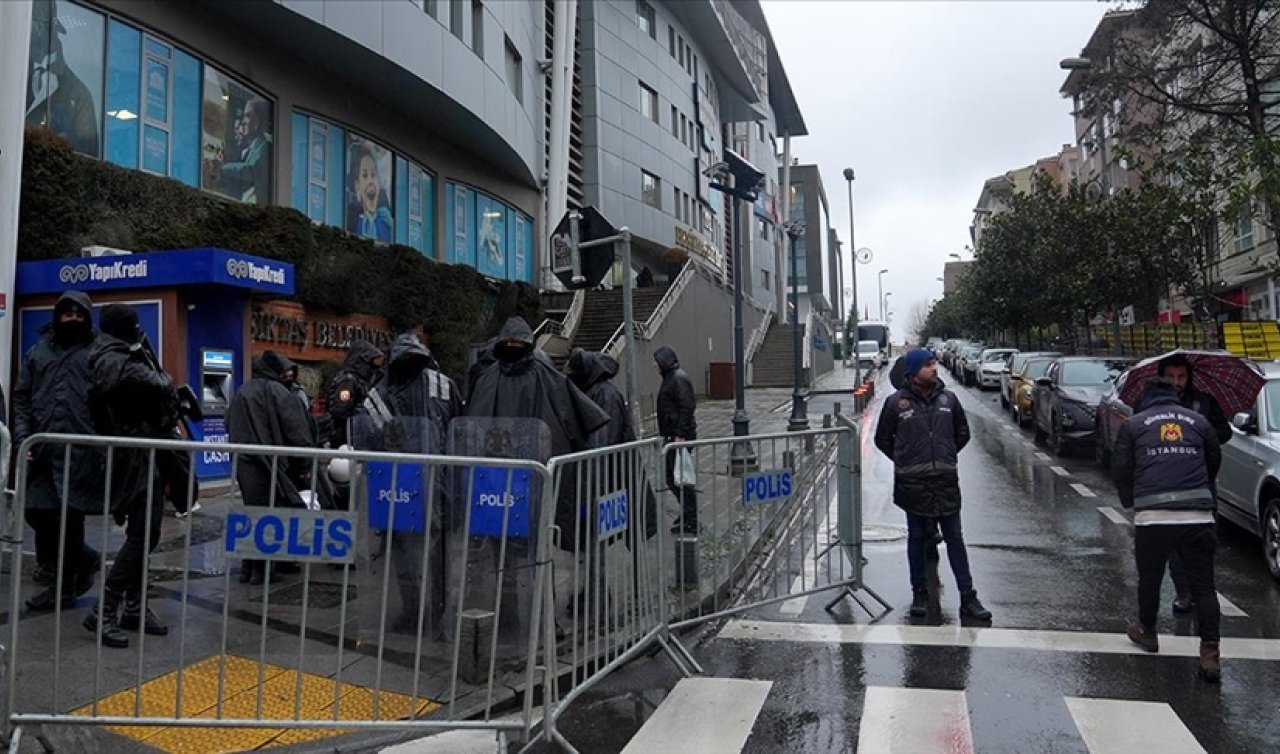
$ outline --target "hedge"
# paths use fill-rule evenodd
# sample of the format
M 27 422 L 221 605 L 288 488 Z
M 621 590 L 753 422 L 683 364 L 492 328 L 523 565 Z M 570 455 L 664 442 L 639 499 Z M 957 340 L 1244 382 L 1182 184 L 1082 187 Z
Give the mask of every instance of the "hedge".
M 19 260 L 78 257 L 83 246 L 96 244 L 139 251 L 151 251 L 216 246 L 292 263 L 296 271 L 296 299 L 308 307 L 337 314 L 358 313 L 382 315 L 398 330 L 422 326 L 428 331 L 432 349 L 448 374 L 458 379 L 465 373 L 470 345 L 492 336 L 509 315 L 522 315 L 535 327 L 543 317 L 539 292 L 527 284 L 491 281 L 469 267 L 434 262 L 406 245 L 378 245 L 329 226 L 317 225 L 293 208 L 254 206 L 223 199 L 173 180 L 119 167 L 74 153 L 66 141 L 44 129 L 26 130 L 18 246 Z

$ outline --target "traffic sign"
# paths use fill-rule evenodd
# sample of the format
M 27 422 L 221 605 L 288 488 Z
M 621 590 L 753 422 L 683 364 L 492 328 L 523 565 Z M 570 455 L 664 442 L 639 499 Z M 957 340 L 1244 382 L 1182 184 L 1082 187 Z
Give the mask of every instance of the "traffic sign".
M 580 270 L 583 280 L 573 283 L 573 247 L 570 228 L 571 211 L 565 213 L 550 237 L 551 265 L 553 274 L 569 289 L 592 288 L 597 287 L 612 267 L 614 259 L 614 251 L 611 244 L 605 244 L 580 250 Z M 585 206 L 579 212 L 579 245 L 616 235 L 619 231 L 593 206 Z

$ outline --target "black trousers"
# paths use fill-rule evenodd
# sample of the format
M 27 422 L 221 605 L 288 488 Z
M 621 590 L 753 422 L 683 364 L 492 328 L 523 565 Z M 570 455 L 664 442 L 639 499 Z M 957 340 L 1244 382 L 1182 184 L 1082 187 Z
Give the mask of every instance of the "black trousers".
M 147 506 L 140 501 L 126 517 L 125 533 L 126 538 L 117 554 L 113 565 L 106 579 L 106 588 L 117 593 L 140 594 L 145 585 L 146 556 L 159 542 L 163 517 L 163 498 L 157 487 L 150 506 L 149 523 Z
M 668 487 L 675 495 L 681 504 L 681 517 L 679 525 L 685 533 L 697 534 L 698 529 L 698 508 L 696 487 L 690 486 L 678 486 L 675 482 L 675 469 L 677 461 L 677 452 L 674 448 L 666 451 L 666 479 Z
M 56 570 L 58 566 L 62 512 L 54 509 L 26 509 L 24 518 L 34 531 L 37 564 L 51 570 Z M 65 518 L 65 548 L 62 553 L 63 583 L 68 583 L 96 552 L 85 545 L 85 513 L 68 505 Z
M 1139 581 L 1138 595 L 1140 623 L 1154 631 L 1159 611 L 1160 590 L 1170 556 L 1176 554 L 1181 563 L 1191 595 L 1195 602 L 1197 628 L 1203 641 L 1218 641 L 1220 637 L 1220 610 L 1214 578 L 1214 558 L 1216 550 L 1216 529 L 1213 524 L 1169 525 L 1160 524 L 1135 526 L 1135 552 Z

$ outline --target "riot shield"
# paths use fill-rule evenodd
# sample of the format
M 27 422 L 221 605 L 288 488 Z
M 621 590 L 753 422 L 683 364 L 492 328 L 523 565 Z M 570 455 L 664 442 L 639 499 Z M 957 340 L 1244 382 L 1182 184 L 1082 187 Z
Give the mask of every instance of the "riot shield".
M 540 420 L 478 417 L 462 417 L 450 423 L 448 450 L 451 455 L 494 459 L 492 464 L 456 468 L 452 488 L 458 492 L 449 497 L 446 543 L 450 551 L 449 563 L 462 565 L 462 571 L 450 575 L 446 613 L 452 637 L 462 644 L 463 656 L 473 658 L 476 672 L 486 671 L 493 646 L 501 657 L 518 657 L 526 648 L 537 598 L 535 579 L 543 482 L 537 474 L 502 463 L 505 458 L 547 462 L 551 451 L 550 429 Z
M 356 577 L 358 596 L 356 615 L 361 639 L 372 640 L 385 633 L 387 645 L 412 648 L 416 642 L 437 642 L 444 637 L 445 597 L 449 571 L 444 512 L 450 484 L 450 470 L 437 464 L 387 461 L 357 463 L 351 482 L 360 510 L 358 561 Z M 355 450 L 420 455 L 441 455 L 445 428 L 422 417 L 361 416 L 351 419 L 350 438 Z

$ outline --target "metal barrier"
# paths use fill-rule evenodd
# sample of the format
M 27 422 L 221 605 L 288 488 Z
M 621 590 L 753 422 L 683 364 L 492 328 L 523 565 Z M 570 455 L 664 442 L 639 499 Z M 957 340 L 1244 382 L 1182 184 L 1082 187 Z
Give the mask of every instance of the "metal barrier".
M 544 635 L 550 675 L 558 681 L 548 688 L 544 702 L 549 710 L 543 737 L 573 752 L 573 746 L 556 730 L 556 721 L 575 699 L 614 670 L 655 646 L 662 647 L 685 675 L 700 670 L 691 657 L 669 639 L 663 556 L 668 518 L 663 512 L 655 474 L 661 446 L 653 439 L 553 458 L 550 463 L 559 521 L 559 549 L 572 562 L 547 583 Z M 561 697 L 560 687 L 567 684 L 569 690 Z
M 19 458 L 34 458 L 18 467 L 10 538 L 10 599 L 5 733 L 15 751 L 25 725 L 99 725 L 157 746 L 214 728 L 223 749 L 303 741 L 360 729 L 483 729 L 493 731 L 500 747 L 508 735 L 527 737 L 534 724 L 531 693 L 517 716 L 495 719 L 496 693 L 546 682 L 536 662 L 549 558 L 553 511 L 551 473 L 542 463 L 509 459 L 234 445 L 216 446 L 229 460 L 241 501 L 205 502 L 203 511 L 181 520 L 164 517 L 161 497 L 197 489 L 193 470 L 180 481 L 160 473 L 167 453 L 182 456 L 211 450 L 203 443 L 39 434 L 22 443 Z M 22 582 L 24 516 L 43 516 L 37 556 L 52 564 L 53 605 L 48 615 L 32 615 L 22 602 L 34 589 Z M 77 597 L 91 592 L 99 605 L 119 600 L 123 589 L 125 607 L 138 616 L 125 650 L 106 645 L 92 625 L 81 627 L 91 602 Z M 356 468 L 345 500 L 326 493 L 321 476 L 327 464 L 341 458 Z M 261 582 L 232 584 L 230 560 L 262 559 Z M 110 575 L 92 562 L 121 547 L 120 502 L 129 501 L 125 541 Z M 174 624 L 169 636 L 150 636 L 142 629 L 151 607 Z M 163 529 L 177 536 L 158 546 L 145 533 Z M 122 565 L 131 546 L 141 563 L 134 569 Z M 286 561 L 301 569 L 297 576 L 284 573 Z M 83 542 L 76 542 L 81 522 L 88 523 Z

